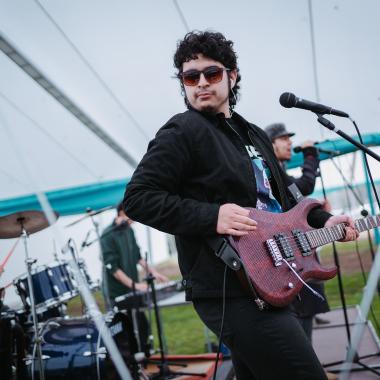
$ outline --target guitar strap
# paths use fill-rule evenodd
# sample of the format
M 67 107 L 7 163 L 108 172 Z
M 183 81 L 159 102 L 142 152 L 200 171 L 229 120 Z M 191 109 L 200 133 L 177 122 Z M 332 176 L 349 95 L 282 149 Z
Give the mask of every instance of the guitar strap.
M 216 256 L 222 260 L 231 270 L 237 271 L 241 269 L 242 263 L 238 254 L 228 241 L 226 237 L 216 236 L 208 237 L 207 240 L 208 245 L 212 248 Z
M 266 309 L 269 305 L 262 300 L 258 295 L 252 283 L 249 279 L 246 269 L 237 252 L 229 242 L 226 236 L 213 236 L 206 239 L 208 244 L 213 250 L 216 256 L 222 260 L 228 267 L 235 271 L 243 288 L 251 295 L 253 295 L 254 300 L 260 310 Z
M 292 183 L 292 184 L 288 186 L 288 189 L 292 195 L 295 201 L 298 203 L 304 199 L 304 197 L 299 189 L 295 183 Z

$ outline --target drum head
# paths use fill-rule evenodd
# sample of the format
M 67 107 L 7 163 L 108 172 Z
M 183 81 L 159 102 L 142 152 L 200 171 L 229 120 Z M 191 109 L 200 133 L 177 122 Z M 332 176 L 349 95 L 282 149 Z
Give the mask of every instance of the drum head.
M 46 380 L 116 380 L 120 379 L 107 351 L 103 349 L 104 345 L 97 329 L 93 321 L 86 318 L 72 318 L 68 319 L 60 318 L 54 318 L 47 321 L 42 328 L 42 354 L 50 357 L 44 361 Z M 125 362 L 132 371 L 135 365 L 134 355 L 137 351 L 137 343 L 134 337 L 132 323 L 129 317 L 125 314 L 121 313 L 117 313 L 109 318 L 106 324 Z M 38 368 L 35 367 L 34 378 L 39 378 Z

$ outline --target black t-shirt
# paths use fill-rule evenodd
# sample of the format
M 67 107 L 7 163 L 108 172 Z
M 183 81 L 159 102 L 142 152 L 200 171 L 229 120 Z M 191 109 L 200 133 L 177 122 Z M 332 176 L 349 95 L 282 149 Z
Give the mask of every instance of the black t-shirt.
M 262 210 L 279 213 L 282 212 L 281 206 L 274 196 L 272 190 L 270 182 L 272 175 L 267 165 L 258 149 L 254 146 L 254 142 L 249 137 L 247 128 L 243 125 L 241 125 L 234 120 L 229 118 L 230 119 L 226 119 L 227 124 L 238 134 L 244 145 L 250 158 L 251 158 L 252 166 L 256 180 L 257 188 L 257 201 L 256 208 Z

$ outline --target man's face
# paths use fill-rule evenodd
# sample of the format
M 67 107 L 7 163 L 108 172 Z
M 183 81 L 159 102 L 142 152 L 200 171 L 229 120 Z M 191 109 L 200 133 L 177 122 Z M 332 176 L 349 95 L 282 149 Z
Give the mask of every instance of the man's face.
M 291 156 L 292 142 L 289 136 L 284 136 L 274 139 L 273 144 L 274 151 L 278 160 L 281 161 L 286 161 L 290 160 Z
M 200 76 L 199 82 L 195 85 L 191 86 L 184 84 L 185 93 L 188 100 L 192 107 L 199 111 L 205 111 L 215 113 L 223 112 L 226 117 L 230 117 L 229 106 L 229 90 L 235 85 L 236 79 L 236 71 L 229 71 L 223 70 L 221 82 L 210 84 L 202 73 Z M 183 73 L 187 72 L 191 70 L 196 70 L 201 71 L 207 68 L 216 66 L 224 69 L 224 66 L 219 62 L 206 57 L 201 54 L 198 54 L 196 59 L 183 63 Z M 230 77 L 230 82 L 228 79 L 228 74 Z

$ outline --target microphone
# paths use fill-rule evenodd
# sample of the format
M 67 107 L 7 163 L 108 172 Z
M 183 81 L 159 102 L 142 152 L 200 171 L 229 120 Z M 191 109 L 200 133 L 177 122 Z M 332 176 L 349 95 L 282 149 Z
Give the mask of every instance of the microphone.
M 291 93 L 285 92 L 280 96 L 279 101 L 282 106 L 286 108 L 294 108 L 292 107 L 308 110 L 320 115 L 329 114 L 341 117 L 345 117 L 348 118 L 349 116 L 348 114 L 342 111 L 333 109 L 334 108 L 317 103 L 300 98 L 296 97 L 295 95 Z
M 316 142 L 314 145 L 314 146 L 320 153 L 324 153 L 330 155 L 339 155 L 342 153 L 339 151 L 335 150 L 331 150 L 320 148 L 317 146 L 315 146 Z M 303 148 L 300 146 L 295 146 L 293 149 L 294 153 L 298 153 L 304 151 L 302 150 L 306 149 L 308 148 Z

